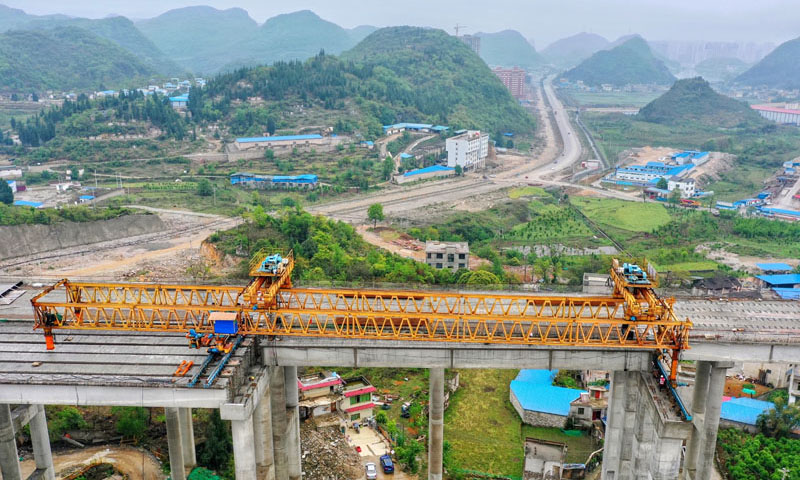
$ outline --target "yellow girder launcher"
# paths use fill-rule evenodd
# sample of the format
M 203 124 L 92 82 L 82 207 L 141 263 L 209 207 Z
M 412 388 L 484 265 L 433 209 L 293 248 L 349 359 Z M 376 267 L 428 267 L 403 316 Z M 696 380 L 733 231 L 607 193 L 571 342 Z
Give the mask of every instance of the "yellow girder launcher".
M 244 335 L 293 336 L 355 339 L 526 345 L 531 346 L 600 348 L 609 349 L 647 349 L 670 355 L 672 362 L 670 380 L 675 381 L 680 352 L 688 347 L 689 320 L 679 320 L 673 310 L 674 299 L 661 299 L 654 290 L 657 280 L 654 269 L 644 264 L 644 270 L 633 264 L 621 264 L 615 259 L 610 273 L 615 289 L 608 296 L 537 296 L 490 292 L 468 293 L 436 291 L 293 288 L 290 279 L 294 264 L 291 252 L 285 256 L 260 254 L 250 265 L 251 281 L 246 287 L 95 283 L 61 281 L 34 297 L 35 327 L 44 330 L 48 350 L 54 348 L 53 330 L 59 329 L 156 331 L 186 333 L 193 329 L 198 334 L 215 333 L 215 320 L 235 318 L 232 333 Z

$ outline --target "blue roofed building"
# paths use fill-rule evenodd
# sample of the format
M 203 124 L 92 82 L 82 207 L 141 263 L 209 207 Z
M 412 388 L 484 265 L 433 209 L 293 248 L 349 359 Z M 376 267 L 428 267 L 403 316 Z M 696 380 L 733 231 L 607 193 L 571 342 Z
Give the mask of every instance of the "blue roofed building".
M 510 402 L 520 416 L 523 422 L 535 426 L 564 428 L 570 412 L 571 403 L 581 398 L 581 394 L 589 394 L 585 391 L 551 385 L 558 370 L 537 370 L 525 369 L 520 371 L 516 378 L 510 384 Z
M 755 277 L 761 280 L 767 287 L 790 288 L 800 288 L 800 274 L 777 274 L 773 275 L 759 275 Z
M 170 105 L 175 109 L 182 109 L 187 107 L 189 99 L 189 94 L 181 94 L 183 95 L 169 97 Z
M 756 263 L 757 267 L 766 274 L 772 274 L 787 273 L 791 272 L 793 268 L 791 265 L 784 263 Z
M 308 189 L 312 189 L 316 187 L 318 183 L 318 176 L 313 174 L 307 174 L 291 176 L 279 175 L 259 175 L 246 172 L 238 172 L 230 175 L 231 185 L 238 185 L 251 188 L 258 188 L 262 189 L 273 188 L 282 188 L 286 189 L 291 188 Z
M 696 166 L 702 165 L 709 160 L 709 152 L 705 152 L 692 150 L 686 150 L 686 151 L 675 153 L 671 155 L 671 160 L 678 165 L 682 165 L 690 163 Z
M 390 135 L 407 131 L 429 133 L 433 131 L 434 125 L 430 124 L 412 123 L 399 123 L 395 124 L 383 126 L 384 135 Z M 446 128 L 448 127 L 435 126 L 441 128 Z
M 760 414 L 774 407 L 772 402 L 758 400 L 742 397 L 744 398 L 732 398 L 722 403 L 720 419 L 720 427 L 733 427 L 743 429 L 754 433 L 757 431 L 756 424 L 757 419 Z
M 792 221 L 800 221 L 800 211 L 763 206 L 758 208 L 758 212 L 762 215 L 773 218 Z
M 430 178 L 451 176 L 455 175 L 455 167 L 448 167 L 441 165 L 436 165 L 428 167 L 407 171 L 400 175 L 393 176 L 394 183 L 400 184 Z
M 43 207 L 43 203 L 39 202 L 22 200 L 15 200 L 12 205 L 19 206 L 23 206 L 35 208 L 41 208 Z
M 330 136 L 326 137 L 319 134 L 305 134 L 301 135 L 265 136 L 259 137 L 244 137 L 236 138 L 234 145 L 240 150 L 247 150 L 261 147 L 265 147 L 278 150 L 289 150 L 293 148 L 298 148 L 325 147 L 332 148 L 340 142 L 339 138 L 335 136 Z

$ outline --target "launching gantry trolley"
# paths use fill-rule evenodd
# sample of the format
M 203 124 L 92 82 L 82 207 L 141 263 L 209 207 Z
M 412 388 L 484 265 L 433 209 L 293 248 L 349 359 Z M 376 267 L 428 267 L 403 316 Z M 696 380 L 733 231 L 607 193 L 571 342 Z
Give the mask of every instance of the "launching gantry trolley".
M 614 261 L 611 270 L 613 293 L 609 296 L 533 296 L 490 292 L 472 293 L 402 290 L 296 288 L 291 285 L 294 256 L 267 255 L 261 252 L 250 265 L 251 282 L 245 287 L 73 282 L 65 279 L 46 289 L 32 300 L 35 316 L 35 328 L 43 330 L 48 350 L 55 347 L 54 332 L 59 329 L 144 331 L 188 333 L 191 341 L 210 335 L 250 335 L 319 337 L 324 338 L 526 345 L 532 347 L 544 347 L 652 350 L 671 363 L 670 380 L 675 383 L 680 352 L 687 348 L 691 321 L 678 319 L 673 309 L 674 299 L 663 299 L 656 294 L 657 278 L 655 270 L 645 262 L 642 266 Z

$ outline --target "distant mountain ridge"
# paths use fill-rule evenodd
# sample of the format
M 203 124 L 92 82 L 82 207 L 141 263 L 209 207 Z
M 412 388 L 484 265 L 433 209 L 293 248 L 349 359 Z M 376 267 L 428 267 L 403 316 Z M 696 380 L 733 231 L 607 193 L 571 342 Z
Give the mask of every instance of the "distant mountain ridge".
M 800 89 L 800 37 L 782 44 L 748 70 L 737 77 L 734 82 L 757 87 L 762 86 L 783 89 Z
M 598 51 L 608 48 L 610 42 L 605 38 L 596 34 L 582 32 L 556 41 L 547 46 L 541 53 L 547 59 L 554 64 L 563 68 L 569 68 L 578 64 Z
M 70 26 L 43 30 L 13 30 L 0 34 L 0 89 L 26 92 L 51 90 L 118 88 L 150 76 L 156 71 L 133 54 L 114 43 L 80 28 Z
M 586 85 L 597 86 L 604 84 L 609 84 L 619 87 L 630 84 L 647 84 L 668 85 L 674 82 L 675 78 L 663 62 L 652 53 L 646 41 L 638 35 L 609 50 L 598 51 L 575 67 L 561 75 L 571 81 L 583 81 Z
M 638 111 L 637 118 L 649 122 L 670 125 L 682 125 L 692 121 L 711 126 L 728 128 L 746 125 L 760 125 L 766 123 L 762 118 L 745 103 L 715 92 L 710 86 L 708 82 L 701 77 L 677 80 L 671 89 Z
M 238 8 L 219 10 L 205 5 L 171 10 L 157 17 L 137 22 L 137 27 L 159 48 L 185 67 L 199 73 L 209 74 L 246 65 L 267 64 L 283 60 L 306 60 L 324 49 L 326 53 L 338 54 L 352 47 L 377 28 L 369 26 L 361 26 L 348 30 L 321 18 L 309 9 L 275 16 L 259 26 L 246 11 Z
M 505 30 L 494 33 L 486 33 L 480 32 L 475 35 L 481 38 L 480 57 L 491 66 L 511 67 L 516 66 L 526 69 L 533 69 L 541 66 L 547 62 L 535 49 L 533 45 L 520 33 L 515 30 Z

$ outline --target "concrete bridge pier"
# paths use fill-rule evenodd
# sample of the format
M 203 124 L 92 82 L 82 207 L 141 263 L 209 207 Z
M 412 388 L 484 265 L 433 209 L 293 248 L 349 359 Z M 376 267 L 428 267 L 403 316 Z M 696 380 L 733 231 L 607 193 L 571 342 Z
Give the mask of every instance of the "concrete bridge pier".
M 722 398 L 723 394 L 727 369 L 733 366 L 733 362 L 709 361 L 699 361 L 697 365 L 695 389 L 693 395 L 693 424 L 692 435 L 687 448 L 686 460 L 685 479 L 690 480 L 711 480 L 714 469 L 714 460 L 718 427 L 720 419 Z
M 300 438 L 299 401 L 299 390 L 297 370 L 297 366 L 287 366 L 283 368 L 285 380 L 284 382 L 285 394 L 285 411 L 287 422 L 286 436 L 287 446 L 287 450 L 288 472 L 290 480 L 300 480 L 302 475 Z
M 257 468 L 257 477 L 261 480 L 275 480 L 272 423 L 270 401 L 270 391 L 267 389 L 264 394 L 259 400 L 253 412 L 254 441 L 255 457 Z
M 602 480 L 677 480 L 679 476 L 683 443 L 690 433 L 691 425 L 680 418 L 671 410 L 671 400 L 666 392 L 659 389 L 658 384 L 649 372 L 633 371 L 613 371 L 612 376 L 602 473 Z
M 14 428 L 12 421 L 10 405 L 6 404 L 0 404 L 0 476 L 6 480 L 21 480 L 21 474 L 16 443 L 16 438 Z
M 170 476 L 172 480 L 186 480 L 184 457 L 183 442 L 181 432 L 180 409 L 175 407 L 166 407 L 165 414 L 169 455 L 170 467 Z
M 39 404 L 33 406 L 35 413 L 30 419 L 29 425 L 33 447 L 36 470 L 32 477 L 44 480 L 55 480 L 55 472 L 52 455 L 46 418 L 45 414 L 44 405 Z
M 444 368 L 431 368 L 429 371 L 429 423 L 428 460 L 429 480 L 441 480 L 443 475 L 443 425 L 444 403 Z
M 194 438 L 192 414 L 192 408 L 178 408 L 181 437 L 182 451 L 183 455 L 184 467 L 191 469 L 197 466 L 195 442 Z

